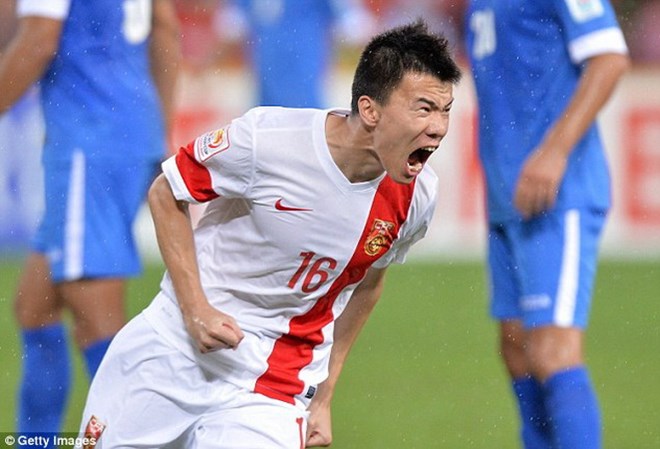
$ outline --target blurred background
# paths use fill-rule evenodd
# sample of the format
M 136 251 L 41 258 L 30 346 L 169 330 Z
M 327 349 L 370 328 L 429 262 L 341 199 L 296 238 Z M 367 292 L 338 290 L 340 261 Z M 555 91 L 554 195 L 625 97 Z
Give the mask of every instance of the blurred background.
M 456 89 L 449 134 L 430 161 L 441 179 L 437 215 L 425 243 L 414 248 L 410 263 L 392 268 L 383 298 L 356 345 L 342 379 L 334 406 L 335 448 L 516 448 L 514 407 L 495 348 L 495 328 L 487 315 L 487 288 L 483 267 L 484 225 L 482 183 L 475 152 L 475 97 L 462 49 L 464 0 L 298 0 L 303 10 L 285 19 L 280 17 L 282 0 L 177 0 L 182 27 L 184 65 L 178 88 L 176 121 L 171 152 L 203 132 L 218 128 L 258 103 L 350 108 L 350 81 L 362 46 L 375 32 L 421 17 L 448 37 L 465 72 Z M 635 64 L 599 119 L 610 160 L 614 205 L 605 235 L 588 342 L 589 359 L 603 406 L 607 447 L 621 449 L 660 448 L 660 383 L 656 382 L 660 363 L 660 333 L 658 307 L 660 292 L 660 0 L 613 0 Z M 20 263 L 41 211 L 40 144 L 43 133 L 34 91 L 0 120 L 0 392 L 0 433 L 13 430 L 15 393 L 20 365 L 19 343 L 11 306 Z M 136 227 L 148 270 L 129 285 L 129 316 L 137 314 L 154 296 L 163 271 L 146 206 Z M 76 359 L 77 386 L 64 430 L 77 429 L 87 384 L 80 360 Z M 15 30 L 14 0 L 0 0 L 0 49 Z
M 172 143 L 178 147 L 201 133 L 219 127 L 256 104 L 280 104 L 296 106 L 350 107 L 350 81 L 361 47 L 375 32 L 422 17 L 434 28 L 448 37 L 459 60 L 463 63 L 463 0 L 300 0 L 302 12 L 278 19 L 281 0 L 177 0 L 182 27 L 184 66 L 178 89 L 178 110 Z M 605 257 L 660 259 L 660 147 L 657 143 L 660 139 L 660 0 L 614 0 L 615 6 L 635 63 L 599 120 L 609 154 L 614 184 L 614 208 L 605 234 L 603 252 Z M 475 121 L 473 85 L 466 67 L 464 78 L 456 90 L 450 131 L 441 149 L 431 160 L 441 179 L 438 213 L 426 244 L 414 251 L 417 256 L 429 258 L 477 258 L 482 252 L 484 238 L 481 176 L 475 158 Z M 39 142 L 41 127 L 34 106 L 35 99 L 28 96 L 0 126 L 9 127 L 11 139 L 0 138 L 0 253 L 22 253 L 40 212 Z M 0 45 L 7 41 L 14 29 L 13 1 L 1 1 Z M 146 257 L 158 257 L 147 215 L 139 221 L 138 230 Z M 326 2 L 332 10 L 324 12 L 318 6 Z

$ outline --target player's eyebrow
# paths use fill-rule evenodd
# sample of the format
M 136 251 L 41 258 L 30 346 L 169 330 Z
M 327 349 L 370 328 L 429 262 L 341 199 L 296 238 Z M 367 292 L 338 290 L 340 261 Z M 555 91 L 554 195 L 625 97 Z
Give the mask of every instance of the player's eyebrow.
M 453 96 L 450 101 L 443 107 L 442 107 L 435 102 L 435 101 L 428 99 L 424 97 L 420 97 L 417 101 L 418 102 L 426 103 L 430 108 L 434 110 L 441 109 L 445 111 L 449 110 L 453 104 L 454 100 Z

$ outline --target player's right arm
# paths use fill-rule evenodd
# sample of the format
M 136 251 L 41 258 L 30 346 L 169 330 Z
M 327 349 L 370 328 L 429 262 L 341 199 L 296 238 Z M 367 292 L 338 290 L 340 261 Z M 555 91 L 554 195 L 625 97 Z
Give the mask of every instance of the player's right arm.
M 188 211 L 188 203 L 176 199 L 165 175 L 160 175 L 154 182 L 149 191 L 148 200 L 156 232 L 157 239 L 163 260 L 171 278 L 174 289 L 184 320 L 188 332 L 202 353 L 237 347 L 243 337 L 243 333 L 233 318 L 219 311 L 210 305 L 201 284 L 192 227 Z
M 586 63 L 576 90 L 565 110 L 550 128 L 541 143 L 528 158 L 522 168 L 516 188 L 514 199 L 515 206 L 526 219 L 538 214 L 554 206 L 570 154 L 596 119 L 598 114 L 612 95 L 616 86 L 631 64 L 627 54 L 607 53 L 592 57 Z
M 251 183 L 253 170 L 252 121 L 244 117 L 233 120 L 231 125 L 205 133 L 179 149 L 176 155 L 170 157 L 162 164 L 163 174 L 156 179 L 150 189 L 148 199 L 151 210 L 160 251 L 172 282 L 175 295 L 183 315 L 186 328 L 200 351 L 205 352 L 226 348 L 234 348 L 243 339 L 243 334 L 234 319 L 211 306 L 203 290 L 192 225 L 188 213 L 188 204 L 203 204 L 219 197 L 245 197 Z
M 4 113 L 36 82 L 40 79 L 55 56 L 59 46 L 59 41 L 63 23 L 61 20 L 33 15 L 20 18 L 19 26 L 16 34 L 0 57 L 0 114 Z

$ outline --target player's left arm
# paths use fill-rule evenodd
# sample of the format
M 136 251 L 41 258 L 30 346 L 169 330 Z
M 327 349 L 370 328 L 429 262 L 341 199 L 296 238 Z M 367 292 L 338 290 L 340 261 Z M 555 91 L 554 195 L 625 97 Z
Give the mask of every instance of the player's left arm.
M 350 350 L 380 297 L 383 288 L 386 269 L 379 269 L 372 267 L 367 273 L 364 279 L 354 292 L 346 308 L 335 323 L 334 332 L 334 341 L 330 357 L 328 378 L 320 385 L 308 409 L 310 413 L 307 430 L 307 447 L 328 446 L 332 443 L 331 414 L 331 403 L 335 387 Z
M 554 206 L 560 184 L 564 175 L 568 158 L 579 141 L 596 119 L 598 114 L 611 96 L 618 82 L 631 65 L 627 54 L 606 53 L 592 57 L 587 61 L 576 90 L 564 112 L 548 131 L 541 143 L 525 162 L 520 175 L 514 199 L 515 205 L 524 217 L 528 218 Z
M 0 114 L 4 113 L 36 82 L 40 79 L 57 53 L 63 22 L 59 20 L 40 16 L 25 16 L 20 19 L 17 32 L 6 48 L 0 55 Z
M 174 117 L 175 101 L 175 90 L 181 59 L 181 49 L 180 26 L 173 0 L 154 0 L 153 7 L 152 30 L 150 44 L 150 62 L 152 75 L 160 98 L 167 135 L 169 138 Z

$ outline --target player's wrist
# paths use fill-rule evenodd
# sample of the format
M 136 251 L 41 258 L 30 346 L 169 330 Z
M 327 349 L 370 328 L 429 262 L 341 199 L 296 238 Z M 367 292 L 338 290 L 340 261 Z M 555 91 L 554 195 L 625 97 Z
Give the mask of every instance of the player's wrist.
M 208 309 L 211 307 L 207 299 L 203 294 L 195 295 L 177 295 L 180 309 L 185 319 L 186 318 L 202 317 L 208 315 Z

